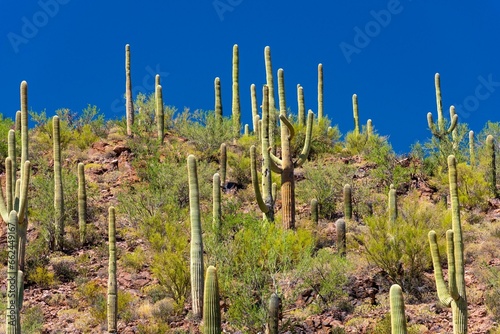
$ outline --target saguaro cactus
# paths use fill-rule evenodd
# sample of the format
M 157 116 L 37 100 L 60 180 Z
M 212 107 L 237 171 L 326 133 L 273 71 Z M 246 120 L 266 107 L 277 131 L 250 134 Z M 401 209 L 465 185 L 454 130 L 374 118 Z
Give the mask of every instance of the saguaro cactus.
M 220 160 L 220 175 L 221 187 L 225 189 L 226 181 L 227 159 L 227 151 L 226 144 L 222 143 L 220 147 L 220 155 L 221 153 Z
M 268 325 L 267 324 L 269 334 L 278 334 L 279 332 L 279 325 L 281 306 L 281 298 L 275 293 L 273 293 L 270 298 L 269 302 L 269 306 Z
M 217 238 L 220 238 L 222 218 L 221 197 L 221 192 L 220 177 L 218 173 L 213 174 L 213 227 L 216 232 Z
M 272 191 L 272 186 L 271 165 L 269 149 L 270 145 L 269 138 L 269 102 L 268 95 L 269 91 L 266 85 L 263 88 L 262 115 L 261 144 L 263 158 L 262 167 L 262 188 L 263 194 L 262 194 L 258 183 L 256 149 L 253 145 L 250 150 L 251 164 L 251 170 L 252 184 L 254 188 L 256 199 L 260 209 L 264 214 L 264 219 L 270 221 L 274 221 L 274 204 L 275 198 Z
M 111 206 L 108 210 L 108 228 L 109 250 L 108 279 L 107 307 L 107 311 L 108 333 L 117 333 L 117 307 L 118 303 L 117 292 L 117 275 L 116 271 L 117 267 L 116 260 L 117 262 L 116 251 L 116 235 L 115 212 L 115 208 Z
M 353 94 L 352 99 L 353 110 L 354 128 L 354 132 L 357 136 L 358 135 L 361 133 L 360 130 L 359 119 L 358 106 L 358 102 L 357 95 L 355 94 Z
M 257 101 L 256 91 L 256 87 L 255 84 L 251 84 L 250 88 L 251 96 L 251 102 L 252 118 L 252 122 L 253 132 L 259 139 L 258 123 L 259 119 Z
M 343 188 L 344 211 L 344 217 L 347 221 L 352 219 L 352 190 L 350 185 L 349 184 L 345 184 Z
M 320 122 L 323 118 L 323 66 L 320 62 L 320 64 L 318 64 L 318 122 Z
M 134 121 L 134 112 L 132 92 L 131 70 L 130 69 L 130 46 L 128 43 L 125 47 L 125 61 L 126 83 L 126 87 L 125 91 L 126 99 L 126 116 L 127 130 L 127 134 L 130 138 L 132 135 L 132 128 Z
M 220 302 L 218 282 L 217 275 L 217 269 L 213 266 L 208 266 L 206 273 L 204 291 L 203 318 L 203 334 L 220 334 L 222 330 L 221 325 L 221 321 Z
M 156 85 L 155 89 L 156 105 L 156 112 L 157 132 L 158 140 L 160 144 L 163 142 L 164 134 L 164 110 L 163 105 L 162 86 L 160 85 Z
M 470 165 L 473 169 L 475 167 L 476 163 L 475 148 L 474 131 L 471 130 L 469 133 L 469 157 Z
M 448 158 L 449 180 L 452 216 L 452 229 L 446 232 L 448 265 L 448 273 L 449 281 L 447 287 L 444 280 L 441 266 L 436 234 L 433 230 L 428 234 L 438 296 L 442 304 L 452 308 L 454 334 L 463 334 L 467 333 L 467 323 L 468 319 L 467 312 L 467 303 L 465 279 L 463 243 L 460 216 L 459 200 L 458 196 L 456 158 L 451 154 Z
M 54 210 L 55 218 L 54 216 L 55 232 L 55 245 L 58 250 L 62 251 L 64 247 L 64 199 L 63 195 L 62 172 L 61 156 L 60 133 L 60 122 L 58 116 L 53 116 L 53 139 L 54 181 Z
M 405 311 L 404 301 L 401 287 L 397 284 L 393 284 L 390 289 L 390 303 L 391 325 L 391 334 L 406 334 L 407 332 L 406 320 Z
M 241 111 L 240 107 L 239 84 L 239 51 L 238 46 L 236 43 L 233 47 L 233 58 L 232 62 L 233 66 L 232 71 L 232 78 L 233 82 L 232 87 L 232 110 L 233 126 L 234 138 L 239 138 L 241 129 Z
M 277 119 L 277 115 L 275 99 L 274 86 L 273 74 L 271 56 L 271 51 L 269 46 L 266 46 L 264 52 L 265 58 L 266 80 L 266 84 L 269 90 L 268 94 L 269 102 L 269 119 L 268 136 L 270 144 L 272 148 L 272 153 L 275 153 L 275 135 Z
M 314 115 L 312 111 L 309 111 L 307 120 L 305 141 L 303 148 L 296 161 L 292 161 L 292 156 L 290 144 L 294 136 L 295 132 L 293 126 L 288 120 L 286 116 L 286 105 L 284 83 L 284 73 L 282 69 L 278 69 L 278 88 L 279 92 L 281 141 L 281 159 L 277 158 L 274 154 L 270 153 L 271 169 L 281 174 L 281 187 L 282 209 L 282 223 L 285 228 L 290 229 L 295 228 L 295 191 L 294 168 L 301 166 L 306 160 L 309 154 L 312 134 L 312 128 Z
M 496 185 L 496 162 L 495 141 L 493 135 L 488 135 L 486 140 L 486 144 L 488 159 L 488 165 L 487 178 L 493 198 L 498 198 L 499 194 Z
M 447 130 L 445 127 L 445 120 L 443 114 L 442 99 L 441 95 L 440 82 L 440 77 L 439 73 L 435 73 L 435 80 L 436 99 L 437 111 L 438 119 L 437 128 L 433 120 L 432 114 L 430 111 L 427 115 L 428 125 L 433 135 L 440 140 L 442 140 L 447 136 L 452 133 L 456 126 L 458 121 L 458 116 L 450 108 L 450 119 L 451 123 Z
M 345 257 L 346 253 L 346 222 L 345 220 L 340 218 L 335 223 L 336 227 L 337 239 L 337 249 L 339 254 L 343 257 Z
M 214 81 L 215 101 L 215 105 L 214 107 L 216 122 L 219 126 L 222 125 L 223 119 L 223 111 L 222 106 L 220 78 L 216 77 Z
M 189 195 L 191 231 L 190 252 L 191 293 L 192 301 L 192 310 L 194 319 L 199 319 L 202 317 L 204 274 L 203 255 L 203 248 L 201 224 L 199 198 L 199 192 L 197 170 L 197 164 L 196 159 L 193 155 L 189 155 L 187 159 L 188 167 Z
M 78 167 L 78 216 L 80 237 L 80 241 L 81 245 L 84 245 L 86 240 L 86 231 L 87 209 L 86 182 L 85 181 L 84 164 L 79 162 Z
M 312 199 L 310 203 L 310 211 L 311 219 L 317 226 L 319 219 L 319 214 L 318 203 L 317 199 Z
M 12 210 L 9 215 L 7 222 L 7 241 L 8 253 L 7 276 L 7 305 L 5 313 L 6 313 L 6 334 L 16 334 L 20 333 L 20 321 L 19 316 L 20 306 L 18 284 L 18 219 L 16 211 Z
M 398 215 L 397 204 L 397 194 L 393 184 L 392 185 L 391 183 L 390 188 L 388 195 L 388 207 L 389 221 L 391 224 L 395 224 Z
M 370 119 L 367 120 L 366 130 L 368 138 L 370 138 L 373 134 L 373 127 L 372 120 Z

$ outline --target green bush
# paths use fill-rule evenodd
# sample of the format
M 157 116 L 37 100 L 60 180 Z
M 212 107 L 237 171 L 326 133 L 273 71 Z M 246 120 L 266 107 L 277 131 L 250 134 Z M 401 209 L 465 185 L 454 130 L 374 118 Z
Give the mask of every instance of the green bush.
M 55 283 L 55 277 L 54 273 L 48 271 L 48 269 L 44 267 L 36 267 L 36 269 L 35 270 L 30 272 L 28 277 L 27 278 L 27 282 L 30 283 L 30 282 L 42 288 L 48 288 L 54 285 Z
M 36 306 L 25 309 L 21 318 L 21 323 L 22 333 L 27 334 L 39 334 L 43 333 L 43 325 L 45 320 L 42 308 L 39 306 Z

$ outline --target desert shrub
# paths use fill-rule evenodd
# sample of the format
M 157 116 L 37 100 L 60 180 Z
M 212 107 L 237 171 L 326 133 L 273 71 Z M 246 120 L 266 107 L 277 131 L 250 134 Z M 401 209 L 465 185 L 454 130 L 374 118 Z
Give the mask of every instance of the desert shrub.
M 64 256 L 66 257 L 55 258 L 51 261 L 55 276 L 62 282 L 68 282 L 74 280 L 78 273 L 75 267 L 76 262 L 75 259 L 69 256 Z
M 90 313 L 95 320 L 99 323 L 103 323 L 107 317 L 107 296 L 105 287 L 101 286 L 95 281 L 89 281 L 78 286 L 77 291 L 75 297 L 84 302 L 90 307 Z
M 43 311 L 40 306 L 36 306 L 25 309 L 21 318 L 21 323 L 22 333 L 29 334 L 39 334 L 43 333 L 43 325 L 45 320 L 44 316 Z
M 125 253 L 120 257 L 121 262 L 125 268 L 129 268 L 130 270 L 134 272 L 138 272 L 147 264 L 146 255 L 143 248 L 141 247 L 137 247 L 134 251 Z
M 347 294 L 342 290 L 347 281 L 347 277 L 346 273 L 348 268 L 348 263 L 346 259 L 334 253 L 329 249 L 324 248 L 319 250 L 314 257 L 306 257 L 297 265 L 298 278 L 302 280 L 301 288 L 312 288 L 317 294 L 316 301 L 322 309 L 337 305 L 347 298 Z
M 229 179 L 239 185 L 244 186 L 248 185 L 251 181 L 251 172 L 250 168 L 251 164 L 250 159 L 248 155 L 241 154 L 237 154 L 229 151 L 227 153 L 227 166 L 229 170 L 229 174 L 227 179 Z
M 388 274 L 391 279 L 402 287 L 404 291 L 417 294 L 416 288 L 422 279 L 424 271 L 430 267 L 431 261 L 427 235 L 430 230 L 435 230 L 440 236 L 444 238 L 445 228 L 451 226 L 451 215 L 445 211 L 443 207 L 420 201 L 416 192 L 412 192 L 409 196 L 403 199 L 398 207 L 398 217 L 395 224 L 389 224 L 388 215 L 366 217 L 367 233 L 359 239 L 364 248 L 367 259 Z
M 390 313 L 389 311 L 382 319 L 382 320 L 376 322 L 371 331 L 371 333 L 382 334 L 392 334 L 391 325 L 391 318 Z M 411 325 L 411 326 L 407 324 L 407 334 L 417 334 L 422 333 L 422 329 L 417 325 Z
M 314 121 L 312 132 L 309 156 L 309 160 L 316 158 L 326 153 L 333 153 L 337 144 L 338 144 L 341 134 L 337 126 L 330 127 L 330 121 L 327 117 L 323 117 L 319 124 L 316 118 Z M 306 130 L 306 125 L 301 126 L 296 123 L 294 125 L 295 131 L 295 135 L 291 143 L 291 148 L 292 156 L 298 157 L 304 145 Z
M 55 284 L 55 280 L 54 273 L 50 272 L 47 268 L 43 267 L 36 267 L 34 270 L 30 271 L 30 272 L 26 280 L 28 284 L 33 283 L 38 286 L 42 288 L 48 288 L 54 285 Z

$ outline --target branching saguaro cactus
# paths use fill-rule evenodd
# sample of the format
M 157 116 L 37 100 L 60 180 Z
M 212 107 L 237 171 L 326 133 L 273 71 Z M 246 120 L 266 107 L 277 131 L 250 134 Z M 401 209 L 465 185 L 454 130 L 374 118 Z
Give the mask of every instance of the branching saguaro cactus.
M 393 284 L 390 289 L 390 303 L 391 325 L 391 334 L 407 334 L 407 329 L 405 311 L 404 301 L 401 287 L 397 284 Z
M 499 197 L 498 191 L 496 185 L 496 162 L 495 141 L 493 135 L 488 135 L 486 139 L 486 144 L 488 159 L 488 163 L 487 178 L 492 195 L 495 199 Z
M 220 78 L 218 77 L 217 76 L 214 80 L 215 103 L 214 110 L 215 114 L 216 122 L 219 126 L 221 126 L 223 121 L 223 112 L 221 94 L 221 89 Z
M 118 303 L 117 290 L 117 275 L 116 268 L 117 270 L 116 239 L 115 208 L 113 206 L 108 209 L 108 228 L 109 250 L 108 279 L 107 307 L 107 311 L 108 333 L 117 333 L 117 307 Z
M 204 291 L 203 318 L 203 334 L 218 334 L 222 333 L 221 322 L 220 301 L 218 284 L 217 271 L 214 266 L 208 266 L 206 273 Z
M 309 110 L 307 120 L 305 142 L 302 150 L 297 160 L 293 162 L 290 145 L 295 133 L 293 126 L 286 117 L 286 105 L 284 83 L 284 73 L 282 69 L 278 69 L 278 88 L 279 92 L 281 143 L 281 160 L 270 152 L 271 169 L 281 174 L 281 187 L 282 209 L 282 221 L 284 228 L 289 229 L 295 228 L 295 193 L 294 168 L 301 166 L 306 160 L 309 154 L 312 134 L 312 130 L 314 114 Z
M 439 73 L 435 73 L 435 78 L 436 100 L 438 120 L 437 127 L 433 120 L 432 114 L 430 111 L 427 115 L 428 125 L 432 133 L 438 140 L 442 140 L 450 134 L 451 134 L 457 125 L 458 119 L 458 115 L 454 114 L 454 109 L 450 108 L 450 117 L 451 123 L 447 130 L 445 127 L 445 120 L 443 114 L 442 100 L 441 96 L 440 81 L 440 77 Z
M 79 223 L 80 243 L 82 245 L 84 245 L 86 241 L 86 232 L 87 210 L 87 203 L 86 186 L 84 168 L 84 164 L 79 162 L 78 167 L 78 219 Z
M 62 172 L 61 154 L 60 135 L 60 122 L 58 116 L 53 116 L 53 139 L 54 181 L 54 214 L 55 246 L 58 250 L 62 251 L 64 247 L 64 199 L 63 195 Z
M 265 58 L 266 80 L 266 84 L 269 90 L 268 94 L 269 102 L 269 119 L 268 136 L 270 144 L 272 148 L 272 153 L 275 153 L 275 136 L 277 119 L 277 115 L 275 99 L 274 86 L 273 72 L 272 68 L 271 51 L 270 47 L 266 45 L 264 52 Z
M 349 184 L 345 184 L 343 188 L 344 211 L 344 217 L 347 221 L 352 219 L 352 190 L 350 185 Z
M 464 258 L 464 251 L 461 227 L 457 180 L 456 158 L 451 154 L 448 158 L 449 179 L 452 215 L 452 229 L 446 232 L 448 265 L 448 287 L 445 283 L 441 266 L 436 234 L 434 231 L 430 231 L 428 235 L 429 239 L 438 296 L 440 301 L 446 306 L 451 307 L 452 310 L 454 334 L 463 334 L 467 333 L 467 323 L 468 319 L 467 312 L 467 303 L 465 279 Z
M 271 163 L 269 150 L 270 146 L 269 137 L 269 104 L 268 95 L 269 91 L 266 85 L 263 88 L 262 116 L 261 143 L 263 159 L 262 166 L 262 194 L 258 183 L 257 168 L 257 159 L 256 148 L 253 144 L 250 150 L 251 164 L 251 173 L 252 183 L 255 193 L 256 199 L 260 209 L 264 214 L 264 219 L 268 221 L 274 221 L 274 203 L 275 199 L 273 195 L 272 188 Z
M 279 324 L 281 308 L 281 298 L 275 293 L 273 293 L 270 298 L 269 303 L 269 311 L 267 329 L 269 330 L 265 333 L 274 334 L 279 334 Z
M 233 128 L 234 138 L 239 138 L 241 129 L 241 111 L 240 107 L 239 84 L 239 51 L 238 46 L 236 43 L 233 47 L 233 55 L 232 66 L 233 64 L 232 73 L 232 78 L 233 82 L 232 87 L 232 108 Z
M 156 110 L 157 133 L 158 140 L 160 144 L 163 143 L 164 133 L 164 124 L 165 122 L 163 103 L 162 86 L 157 84 L 155 88 Z
M 197 163 L 194 155 L 189 155 L 187 159 L 188 169 L 189 191 L 190 216 L 191 228 L 190 255 L 191 292 L 193 317 L 200 320 L 202 316 L 203 300 L 204 269 L 203 260 L 203 248 L 199 198 L 199 191 L 197 171 Z
M 392 185 L 391 183 L 390 188 L 388 195 L 388 210 L 389 220 L 390 224 L 395 224 L 398 215 L 397 204 L 397 194 L 393 184 Z
M 125 61 L 126 83 L 125 93 L 126 97 L 126 112 L 127 134 L 130 137 L 132 137 L 132 128 L 134 121 L 134 112 L 132 92 L 131 70 L 130 69 L 130 46 L 128 43 L 125 47 Z

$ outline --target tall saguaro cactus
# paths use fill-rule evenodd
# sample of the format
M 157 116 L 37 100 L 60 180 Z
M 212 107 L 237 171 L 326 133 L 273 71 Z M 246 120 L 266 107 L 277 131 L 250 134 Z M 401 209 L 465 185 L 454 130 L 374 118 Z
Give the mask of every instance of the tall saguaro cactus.
M 187 159 L 188 169 L 189 191 L 190 216 L 191 228 L 190 255 L 191 292 L 193 317 L 199 320 L 202 316 L 203 300 L 204 269 L 203 260 L 203 248 L 199 198 L 199 191 L 197 171 L 197 163 L 194 155 L 189 155 Z
M 298 120 L 299 126 L 304 126 L 306 122 L 305 111 L 305 107 L 304 96 L 303 87 L 298 84 L 297 87 L 298 108 Z
M 320 122 L 323 118 L 323 66 L 320 62 L 320 64 L 318 64 L 318 122 Z
M 86 186 L 84 168 L 84 164 L 79 162 L 78 167 L 78 219 L 79 223 L 80 243 L 82 245 L 84 245 L 86 240 L 86 232 L 87 210 L 87 203 Z
M 337 246 L 338 254 L 343 257 L 347 256 L 346 255 L 347 244 L 346 237 L 346 223 L 345 219 L 339 218 L 335 223 L 336 227 L 337 239 Z
M 290 145 L 295 133 L 293 126 L 286 116 L 286 106 L 284 82 L 284 73 L 282 69 L 278 69 L 278 88 L 279 92 L 281 143 L 281 159 L 275 156 L 271 152 L 271 169 L 281 174 L 281 187 L 282 209 L 282 220 L 283 226 L 287 229 L 291 229 L 295 228 L 295 192 L 294 169 L 302 165 L 306 160 L 309 154 L 312 134 L 312 128 L 314 115 L 312 111 L 309 111 L 307 120 L 305 141 L 303 148 L 296 161 L 292 161 L 292 154 Z
M 61 156 L 60 133 L 60 122 L 58 116 L 53 116 L 53 139 L 54 181 L 54 205 L 55 245 L 58 250 L 62 251 L 64 247 L 64 199 L 63 195 L 62 172 Z
M 349 221 L 352 219 L 352 190 L 350 185 L 349 184 L 345 184 L 343 188 L 344 211 L 344 218 Z
M 108 333 L 117 333 L 117 307 L 118 303 L 117 290 L 117 275 L 116 271 L 117 267 L 116 242 L 115 208 L 111 206 L 108 210 L 108 228 L 109 250 L 108 279 L 107 307 L 107 311 Z
M 156 112 L 157 132 L 158 140 L 160 144 L 163 143 L 164 133 L 164 123 L 165 125 L 164 116 L 163 99 L 162 90 L 162 86 L 160 85 L 156 85 L 155 89 L 156 107 Z
M 220 238 L 221 231 L 222 217 L 221 194 L 221 183 L 219 174 L 215 173 L 213 176 L 213 227 L 216 233 L 217 240 Z
M 266 46 L 264 50 L 265 59 L 266 79 L 266 84 L 269 90 L 268 94 L 269 96 L 269 119 L 268 136 L 270 144 L 272 148 L 272 153 L 275 153 L 275 135 L 277 119 L 276 105 L 275 101 L 274 84 L 272 65 L 271 54 L 271 50 L 269 46 Z
M 208 266 L 206 273 L 204 289 L 203 320 L 203 334 L 218 334 L 222 333 L 221 322 L 220 301 L 218 284 L 217 271 L 214 266 Z
M 395 224 L 398 215 L 397 206 L 397 194 L 393 184 L 392 185 L 391 183 L 390 188 L 388 195 L 388 207 L 389 221 L 391 224 Z
M 430 111 L 427 115 L 428 125 L 433 135 L 439 140 L 443 140 L 447 136 L 452 133 L 457 125 L 458 119 L 458 115 L 455 114 L 453 109 L 450 107 L 450 126 L 445 130 L 445 120 L 443 114 L 442 99 L 441 94 L 440 81 L 440 77 L 439 73 L 435 73 L 435 79 L 436 101 L 438 119 L 437 120 L 437 127 L 433 120 L 432 114 Z
M 273 293 L 270 298 L 269 303 L 269 309 L 268 322 L 267 326 L 269 334 L 279 334 L 279 324 L 281 308 L 281 298 L 275 293 Z
M 126 112 L 127 134 L 130 137 L 132 137 L 132 128 L 134 121 L 134 110 L 132 92 L 132 86 L 130 64 L 130 46 L 128 43 L 125 47 L 125 61 L 126 83 L 125 93 L 126 97 Z
M 446 232 L 448 265 L 448 287 L 445 283 L 441 266 L 436 234 L 433 230 L 428 234 L 438 296 L 442 304 L 452 308 L 454 334 L 463 334 L 467 333 L 467 324 L 468 320 L 464 260 L 464 251 L 461 226 L 457 179 L 456 159 L 452 154 L 448 158 L 449 180 L 452 216 L 452 229 Z
M 401 287 L 397 284 L 393 284 L 390 289 L 390 297 L 391 331 L 392 334 L 407 334 L 407 329 L 405 311 L 404 301 Z
M 358 101 L 357 94 L 353 94 L 352 99 L 353 110 L 354 128 L 354 132 L 357 136 L 358 135 L 361 133 L 360 130 L 359 120 L 358 105 Z
M 19 318 L 20 306 L 18 284 L 19 284 L 18 279 L 19 278 L 18 271 L 18 221 L 17 212 L 13 210 L 10 212 L 8 220 L 6 220 L 7 224 L 7 241 L 8 253 L 7 276 L 7 305 L 5 313 L 6 313 L 6 334 L 16 334 L 20 333 L 20 320 Z
M 239 138 L 241 129 L 241 111 L 240 107 L 239 84 L 239 51 L 237 43 L 233 47 L 232 74 L 232 78 L 233 82 L 232 87 L 232 108 L 233 128 L 234 138 Z
M 274 221 L 274 203 L 275 199 L 272 192 L 272 187 L 271 164 L 269 149 L 270 148 L 269 133 L 269 102 L 268 95 L 269 91 L 266 84 L 263 88 L 262 117 L 261 144 L 263 160 L 262 165 L 262 194 L 258 183 L 257 168 L 256 148 L 253 144 L 250 150 L 251 164 L 251 172 L 252 184 L 254 188 L 256 199 L 260 209 L 264 214 L 264 218 L 268 221 Z
M 250 88 L 251 98 L 252 121 L 253 132 L 257 137 L 258 139 L 259 134 L 258 127 L 258 123 L 259 119 L 257 102 L 256 89 L 256 88 L 255 84 L 251 84 Z
M 222 125 L 223 119 L 223 112 L 221 95 L 221 91 L 220 78 L 218 77 L 217 76 L 214 80 L 215 103 L 214 108 L 216 122 L 219 126 Z
M 499 194 L 496 185 L 496 162 L 495 141 L 493 135 L 488 135 L 486 139 L 486 144 L 488 159 L 488 165 L 487 178 L 492 195 L 494 198 L 498 198 Z

